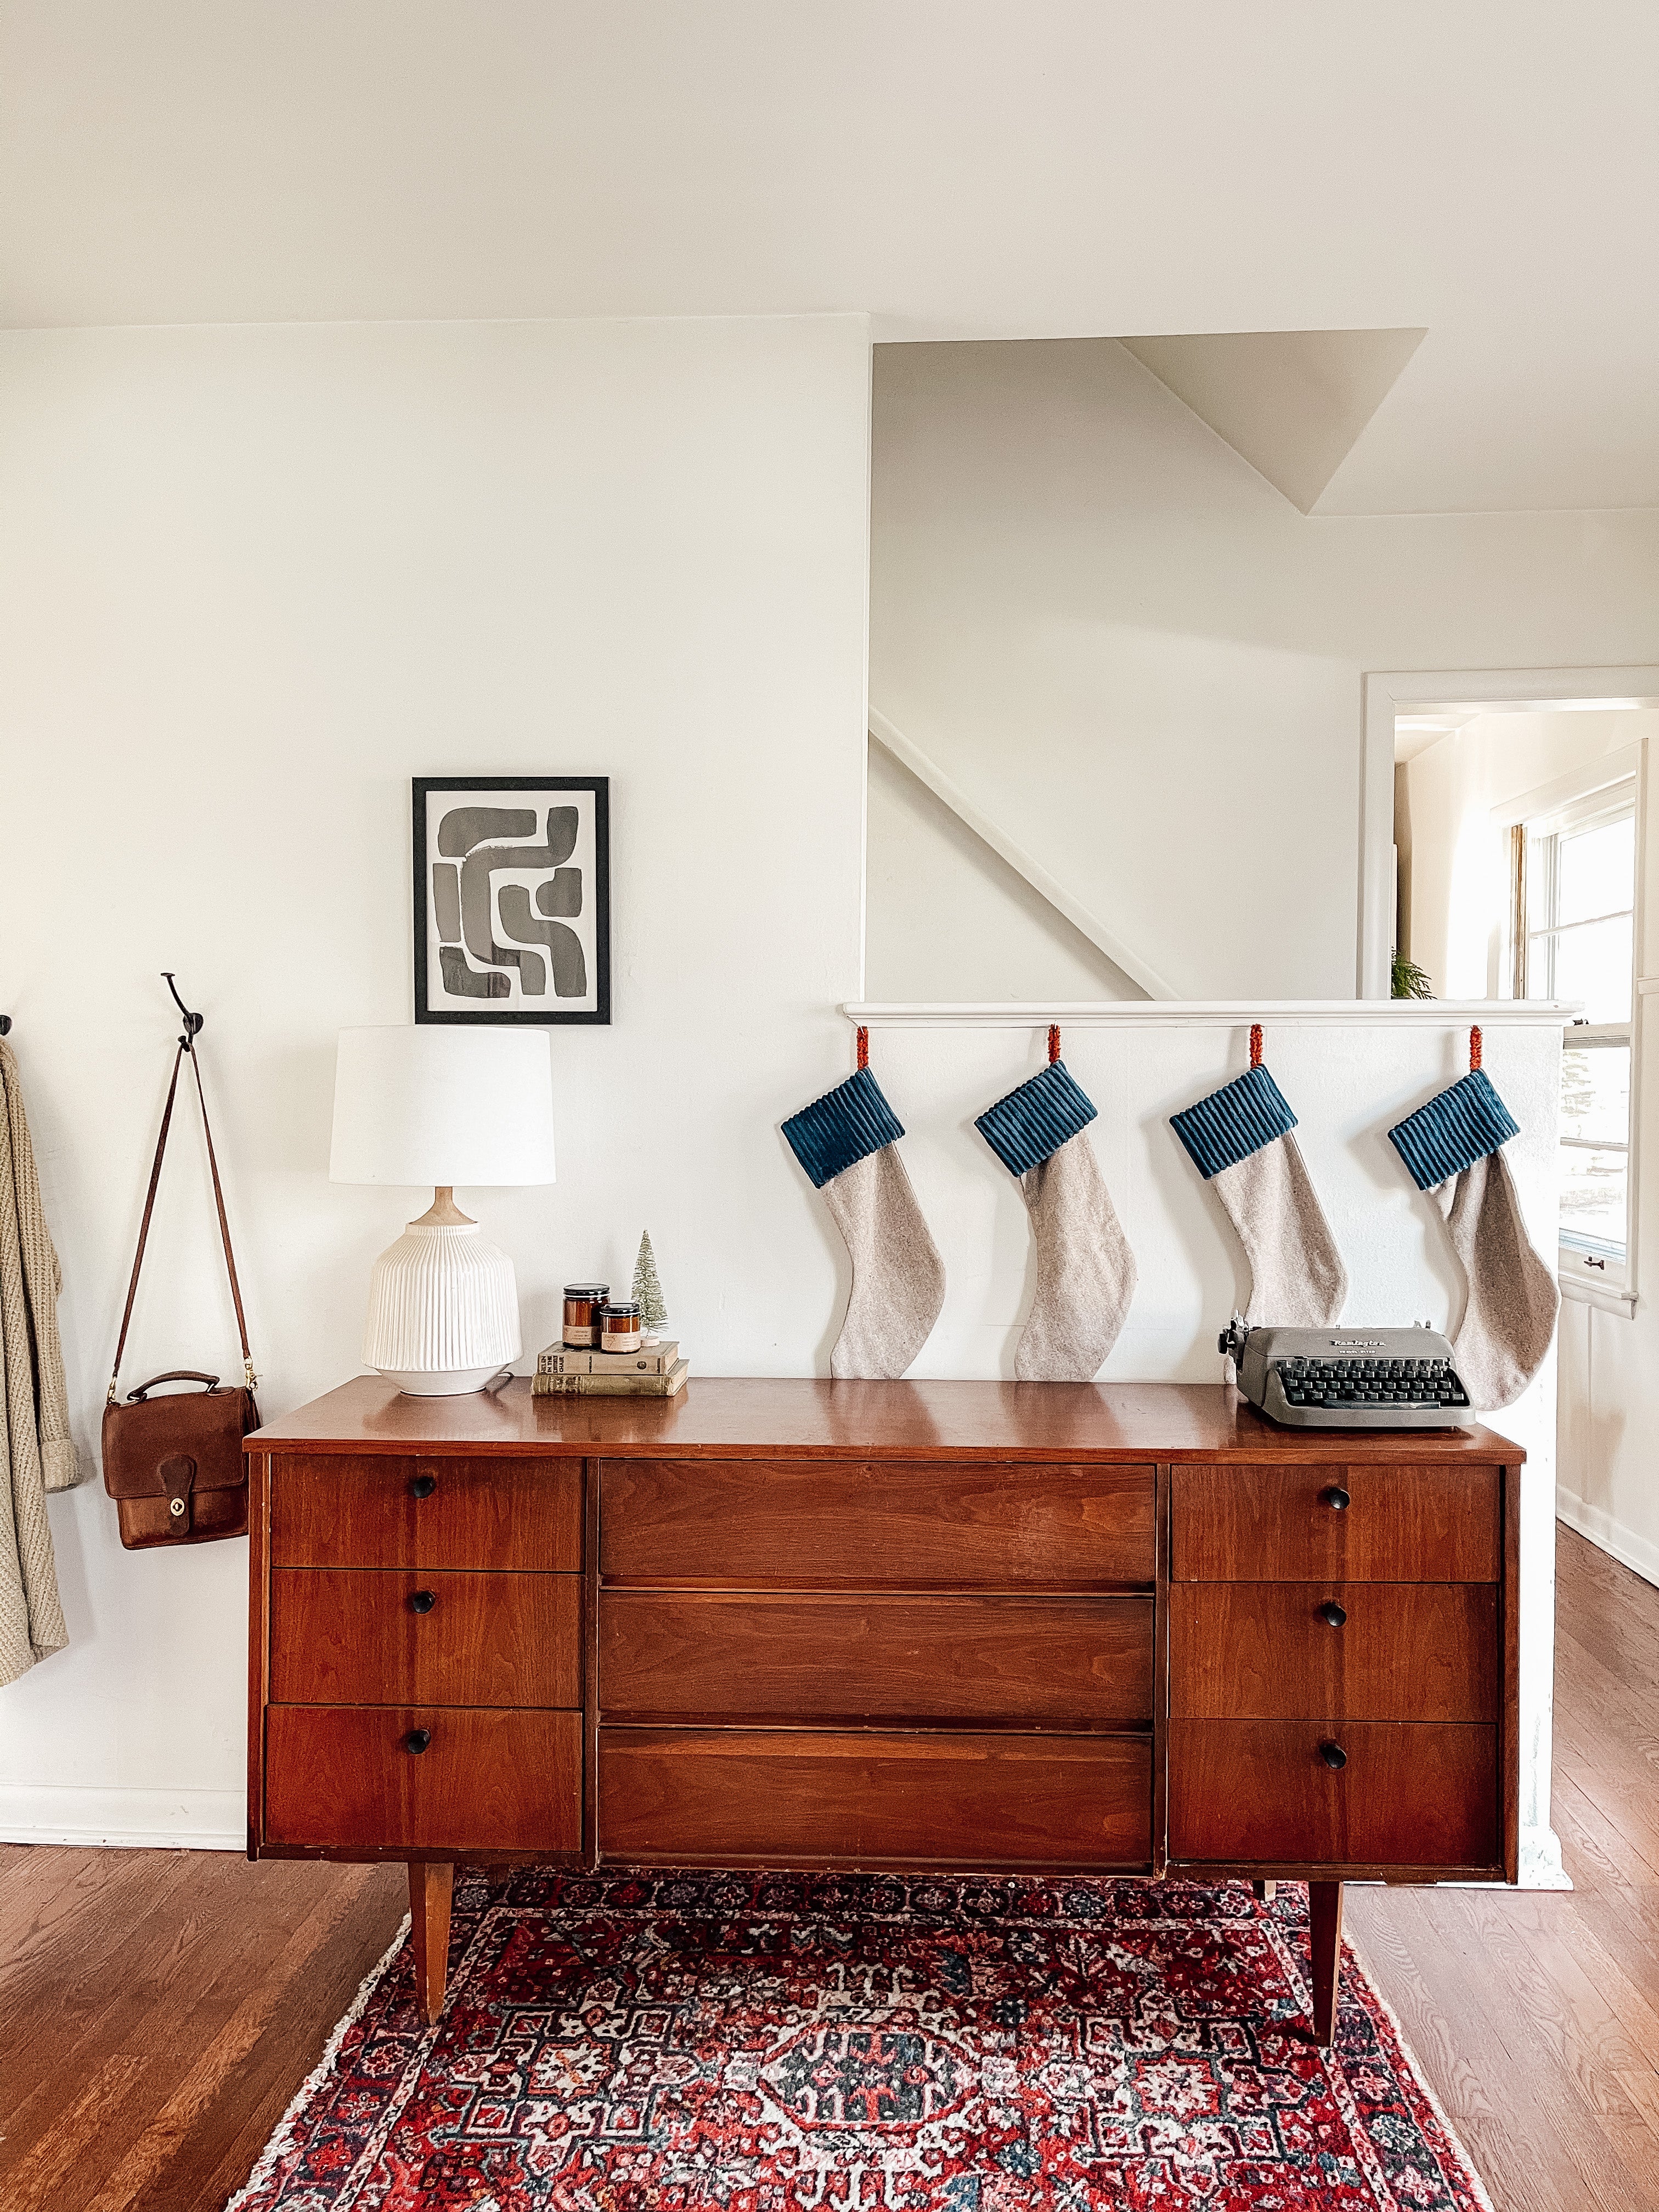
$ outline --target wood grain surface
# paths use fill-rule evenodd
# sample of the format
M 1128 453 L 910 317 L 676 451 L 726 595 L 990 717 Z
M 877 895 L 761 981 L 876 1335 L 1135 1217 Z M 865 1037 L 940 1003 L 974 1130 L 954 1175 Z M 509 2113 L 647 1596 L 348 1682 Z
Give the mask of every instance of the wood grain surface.
M 1496 1584 L 1332 1583 L 1176 1583 L 1170 1590 L 1170 1715 L 1197 1718 L 1292 1718 L 1312 1715 L 1358 1719 L 1494 1723 L 1499 1717 L 1502 1658 Z M 1330 1605 L 1346 1616 L 1334 1626 L 1321 1611 Z
M 451 1930 L 454 1867 L 452 1863 L 410 1862 L 408 1870 L 410 1924 L 409 1940 L 414 1959 L 416 1985 L 422 2010 L 429 2025 L 438 2020 L 446 1989 Z
M 15 2212 L 222 2212 L 406 1909 L 404 1868 L 275 1861 L 252 1865 L 234 1853 L 0 1845 L 0 2203 Z M 1560 1531 L 1553 1816 L 1575 1887 L 1568 1893 L 1348 1887 L 1346 1930 L 1403 2024 L 1407 2039 L 1486 2184 L 1498 2212 L 1659 2212 L 1659 1803 L 1653 1785 L 1659 1688 L 1659 1591 L 1570 1531 Z
M 1152 1465 L 1054 1463 L 1039 1467 L 977 1458 L 943 1464 L 869 1459 L 722 1461 L 606 1460 L 601 1463 L 601 1576 L 605 1583 L 668 1587 L 1066 1590 L 1152 1585 L 1154 1573 L 1155 1484 Z
M 927 1733 L 672 1730 L 600 1727 L 599 1828 L 602 1852 L 624 1863 L 834 1866 L 1125 1868 L 1147 1865 L 1151 1850 L 1151 1744 L 1147 1739 Z
M 269 1692 L 269 1612 L 270 1574 L 269 1555 L 270 1461 L 264 1454 L 252 1454 L 248 1458 L 250 1520 L 248 1570 L 246 1715 L 244 1747 L 246 1835 L 250 1856 L 257 1851 L 264 1830 L 264 1712 Z
M 276 1703 L 571 1707 L 581 1704 L 580 1642 L 584 1591 L 580 1576 L 416 1570 L 277 1569 L 270 1576 L 270 1697 Z
M 1323 2049 L 1333 2040 L 1340 1992 L 1345 1885 L 1341 1882 L 1313 1881 L 1309 1885 L 1310 1955 L 1314 2041 Z
M 265 1801 L 268 1839 L 289 1845 L 380 1846 L 457 1857 L 532 1850 L 555 1856 L 580 1848 L 581 1715 L 578 1712 L 490 1711 L 483 1708 L 273 1705 L 267 1710 Z M 428 1731 L 431 1741 L 418 1753 L 405 1747 L 412 1731 Z
M 290 1452 L 271 1457 L 269 1551 L 274 1566 L 416 1567 L 579 1572 L 582 1565 L 581 1461 L 564 1458 L 364 1457 L 343 1463 L 339 1456 Z
M 605 1589 L 599 1598 L 599 1683 L 601 1715 L 607 1720 L 816 1721 L 1011 1721 L 1021 1726 L 1150 1727 L 1152 1716 L 1152 1601 L 1150 1597 L 1077 1598 L 684 1593 Z
M 854 1456 L 872 1449 L 917 1460 L 982 1453 L 1003 1458 L 1063 1459 L 1081 1452 L 1145 1462 L 1216 1457 L 1289 1463 L 1332 1458 L 1329 1436 L 1279 1429 L 1232 1390 L 1218 1385 L 1018 1383 L 970 1381 L 835 1382 L 822 1379 L 695 1377 L 672 1401 L 532 1397 L 527 1377 L 495 1390 L 429 1399 L 406 1397 L 381 1377 L 361 1376 L 254 1432 L 247 1448 L 399 1455 L 427 1448 L 506 1455 L 551 1447 L 577 1456 L 770 1457 L 784 1450 Z M 1437 1432 L 1344 1431 L 1344 1441 L 1362 1436 L 1367 1455 L 1412 1462 L 1431 1457 L 1462 1464 L 1519 1462 L 1524 1454 L 1491 1430 Z
M 1503 1826 L 1503 1861 L 1506 1880 L 1514 1881 L 1519 1879 L 1519 1828 L 1522 1772 L 1519 1683 L 1521 1601 L 1521 1510 L 1523 1476 L 1521 1468 L 1509 1466 L 1501 1470 L 1504 1578 L 1500 1603 L 1504 1689 L 1499 1729 L 1500 1791 Z
M 1659 2212 L 1659 1796 L 1653 1779 L 1659 1765 L 1659 1590 L 1565 1527 L 1558 1528 L 1558 1625 L 1551 1817 L 1574 1888 L 1571 1893 L 1347 1890 L 1347 1933 L 1362 1952 L 1487 2185 L 1498 2212 Z
M 0 1845 L 0 2203 L 7 2212 L 218 2212 L 238 2188 L 368 1971 L 392 1940 L 407 1905 L 404 1868 L 247 1862 L 238 1853 Z
M 1376 1865 L 1496 1869 L 1499 1852 L 1497 1729 L 1489 1726 L 1308 1721 L 1213 1721 L 1171 1718 L 1170 1725 L 1169 1861 L 1256 1866 L 1270 1872 L 1291 1865 L 1328 1864 L 1333 1871 Z M 1328 1741 L 1345 1753 L 1347 1765 L 1334 1771 L 1320 1753 Z
M 1496 1583 L 1502 1569 L 1499 1469 L 1431 1459 L 1389 1464 L 1330 1461 L 1287 1463 L 1255 1468 L 1177 1467 L 1173 1475 L 1171 1576 L 1177 1580 L 1310 1580 L 1330 1577 L 1356 1580 Z

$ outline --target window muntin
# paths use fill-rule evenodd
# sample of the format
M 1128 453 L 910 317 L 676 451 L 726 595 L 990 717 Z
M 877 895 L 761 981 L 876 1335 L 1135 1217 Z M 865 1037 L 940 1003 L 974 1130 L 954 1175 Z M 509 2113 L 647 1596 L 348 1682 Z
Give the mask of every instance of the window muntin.
M 1582 1000 L 1585 1012 L 1564 1039 L 1560 1130 L 1561 1269 L 1620 1287 L 1628 1277 L 1629 1250 L 1632 1032 L 1636 874 L 1635 784 L 1627 780 L 1555 814 L 1528 822 L 1514 843 L 1522 880 L 1516 887 L 1514 911 L 1525 925 L 1516 979 L 1525 996 Z
M 1595 1024 L 1630 1020 L 1635 879 L 1634 793 L 1632 788 L 1620 801 L 1600 793 L 1587 816 L 1581 806 L 1526 826 L 1525 850 L 1527 939 L 1524 996 L 1542 998 L 1583 998 L 1587 1018 Z

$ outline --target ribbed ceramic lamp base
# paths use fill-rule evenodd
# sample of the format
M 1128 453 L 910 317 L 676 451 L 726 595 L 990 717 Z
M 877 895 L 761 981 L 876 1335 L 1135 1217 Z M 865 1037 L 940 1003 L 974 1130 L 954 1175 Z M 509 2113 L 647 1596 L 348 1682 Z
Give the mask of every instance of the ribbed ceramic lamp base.
M 513 1263 L 506 1253 L 483 1238 L 477 1223 L 434 1226 L 411 1224 L 374 1262 L 362 1351 L 363 1361 L 413 1395 L 451 1395 L 480 1388 L 520 1353 L 522 1348 Z

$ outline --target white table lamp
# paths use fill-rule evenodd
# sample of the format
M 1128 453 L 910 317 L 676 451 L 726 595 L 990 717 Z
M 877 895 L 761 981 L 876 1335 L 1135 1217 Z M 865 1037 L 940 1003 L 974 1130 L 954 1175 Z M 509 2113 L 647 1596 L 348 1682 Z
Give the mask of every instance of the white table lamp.
M 550 1040 L 545 1031 L 471 1026 L 351 1027 L 339 1032 L 330 1174 L 332 1182 L 433 1187 L 434 1202 L 375 1261 L 362 1357 L 407 1393 L 426 1395 L 453 1395 L 479 1389 L 520 1354 L 522 1347 L 513 1263 L 453 1201 L 454 1187 L 539 1185 L 555 1181 Z

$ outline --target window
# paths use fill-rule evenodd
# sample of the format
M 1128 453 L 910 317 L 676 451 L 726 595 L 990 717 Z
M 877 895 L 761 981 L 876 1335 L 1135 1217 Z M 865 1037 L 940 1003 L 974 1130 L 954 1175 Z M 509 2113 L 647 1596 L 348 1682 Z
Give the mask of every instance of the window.
M 1513 832 L 1515 994 L 1583 1002 L 1583 1019 L 1565 1033 L 1562 1072 L 1560 1266 L 1563 1275 L 1623 1290 L 1629 1281 L 1632 1030 L 1636 872 L 1635 784 L 1626 780 L 1550 814 L 1517 824 Z

